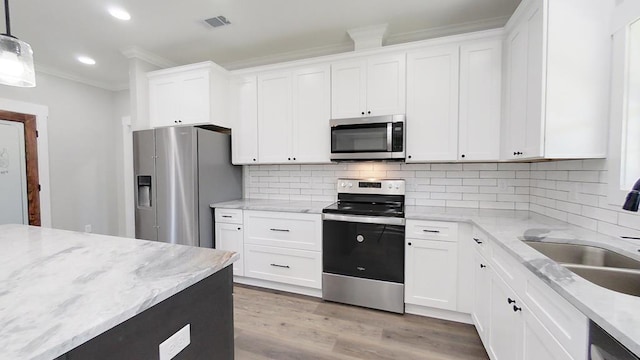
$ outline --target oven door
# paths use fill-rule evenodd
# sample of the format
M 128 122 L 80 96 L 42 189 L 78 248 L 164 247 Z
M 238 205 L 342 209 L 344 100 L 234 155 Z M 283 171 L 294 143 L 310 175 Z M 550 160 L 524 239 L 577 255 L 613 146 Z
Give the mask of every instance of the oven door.
M 399 283 L 404 283 L 404 250 L 405 232 L 404 219 L 400 218 L 356 216 L 344 215 L 325 214 L 323 224 L 323 271 L 326 273 Z

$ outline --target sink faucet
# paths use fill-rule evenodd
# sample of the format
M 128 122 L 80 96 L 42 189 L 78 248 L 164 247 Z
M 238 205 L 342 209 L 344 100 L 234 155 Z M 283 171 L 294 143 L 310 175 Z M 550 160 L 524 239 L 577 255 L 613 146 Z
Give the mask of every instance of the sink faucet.
M 629 193 L 623 206 L 623 209 L 629 211 L 638 212 L 639 205 L 640 201 L 640 178 L 634 185 L 632 190 Z

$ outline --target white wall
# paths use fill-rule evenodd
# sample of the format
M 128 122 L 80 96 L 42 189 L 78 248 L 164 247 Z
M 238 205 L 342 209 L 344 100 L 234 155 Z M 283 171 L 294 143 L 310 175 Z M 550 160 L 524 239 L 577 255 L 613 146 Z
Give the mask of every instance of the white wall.
M 86 224 L 92 224 L 93 232 L 105 234 L 118 234 L 117 181 L 117 140 L 120 136 L 120 121 L 115 109 L 116 99 L 121 97 L 110 91 L 45 74 L 37 73 L 37 88 L 18 88 L 0 85 L 0 98 L 22 101 L 49 107 L 48 131 L 49 143 L 52 226 L 56 228 L 83 231 Z M 128 105 L 118 99 L 118 113 L 127 112 Z

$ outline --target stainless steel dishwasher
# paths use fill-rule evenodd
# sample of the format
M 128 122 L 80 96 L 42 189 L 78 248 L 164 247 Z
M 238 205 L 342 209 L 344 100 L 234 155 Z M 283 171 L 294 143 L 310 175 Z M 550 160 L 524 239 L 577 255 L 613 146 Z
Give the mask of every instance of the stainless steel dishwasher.
M 590 322 L 589 339 L 590 344 L 589 353 L 589 360 L 639 360 L 640 358 L 627 349 L 604 330 L 592 321 Z

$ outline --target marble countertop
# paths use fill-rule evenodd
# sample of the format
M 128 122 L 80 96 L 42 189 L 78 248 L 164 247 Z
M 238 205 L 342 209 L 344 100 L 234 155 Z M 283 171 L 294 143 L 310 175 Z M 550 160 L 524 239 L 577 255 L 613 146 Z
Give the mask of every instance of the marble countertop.
M 589 318 L 598 324 L 635 354 L 640 354 L 640 298 L 612 291 L 594 284 L 580 277 L 538 252 L 521 241 L 523 236 L 540 242 L 557 242 L 597 246 L 617 252 L 640 261 L 640 241 L 621 239 L 598 233 L 537 214 L 526 211 L 517 211 L 427 207 L 407 206 L 405 211 L 407 219 L 470 222 L 489 234 L 495 242 Z
M 237 209 L 247 210 L 268 211 L 292 212 L 301 213 L 312 213 L 321 214 L 323 208 L 333 203 L 332 202 L 314 201 L 300 201 L 278 200 L 248 199 L 241 199 L 224 202 L 211 204 L 210 207 L 214 208 Z
M 147 241 L 19 225 L 0 225 L 0 343 L 1 359 L 53 359 L 213 274 L 237 260 L 240 255 L 231 252 Z

